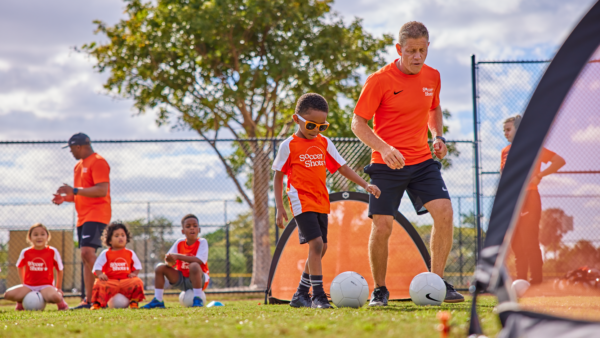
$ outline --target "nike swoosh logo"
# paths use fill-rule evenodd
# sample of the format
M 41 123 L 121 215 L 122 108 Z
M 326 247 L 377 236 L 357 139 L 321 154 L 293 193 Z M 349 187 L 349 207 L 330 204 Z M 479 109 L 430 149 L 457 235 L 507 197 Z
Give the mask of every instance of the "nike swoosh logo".
M 530 212 L 525 212 L 520 214 L 522 215 L 520 216 L 524 216 L 528 214 Z
M 88 238 L 92 236 L 90 235 L 86 235 L 88 236 L 82 236 L 82 238 Z
M 436 301 L 437 302 L 441 302 L 438 300 L 434 299 L 430 297 L 430 293 L 428 293 L 427 295 L 426 293 L 426 298 L 430 300 Z
M 442 187 L 443 192 L 444 191 L 449 191 L 444 187 Z
M 396 95 L 404 90 L 401 90 L 397 92 L 394 91 L 394 95 Z

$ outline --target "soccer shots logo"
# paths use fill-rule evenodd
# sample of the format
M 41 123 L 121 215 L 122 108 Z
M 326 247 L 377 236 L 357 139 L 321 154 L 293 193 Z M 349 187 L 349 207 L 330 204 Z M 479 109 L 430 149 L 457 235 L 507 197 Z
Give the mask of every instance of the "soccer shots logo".
M 423 87 L 423 91 L 426 97 L 427 96 L 433 96 L 434 89 L 433 88 L 429 88 Z
M 47 266 L 45 262 L 42 258 L 35 258 L 27 263 L 30 271 L 46 271 L 48 270 Z
M 307 149 L 305 154 L 298 155 L 301 162 L 304 162 L 305 167 L 309 168 L 312 167 L 325 166 L 325 157 L 321 149 L 315 146 L 312 146 Z
M 120 271 L 129 271 L 129 266 L 127 262 L 124 258 L 119 257 L 114 261 L 110 263 L 110 268 L 111 268 L 113 272 Z

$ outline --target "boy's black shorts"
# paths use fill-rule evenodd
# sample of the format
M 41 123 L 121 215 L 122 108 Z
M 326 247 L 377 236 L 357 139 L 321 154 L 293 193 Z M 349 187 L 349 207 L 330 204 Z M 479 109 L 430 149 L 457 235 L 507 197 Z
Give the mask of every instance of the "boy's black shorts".
M 84 222 L 81 227 L 77 227 L 77 231 L 79 243 L 79 248 L 84 247 L 91 247 L 95 249 L 102 247 L 102 234 L 107 225 L 107 224 L 96 222 Z
M 303 212 L 295 217 L 296 223 L 298 227 L 298 232 L 299 236 L 300 244 L 304 244 L 315 238 L 322 237 L 324 243 L 327 243 L 328 215 L 323 213 L 311 212 Z
M 378 199 L 369 193 L 369 211 L 368 215 L 371 219 L 373 215 L 394 215 L 399 208 L 401 199 L 406 189 L 418 215 L 429 213 L 423 205 L 433 200 L 440 199 L 451 199 L 441 174 L 441 163 L 430 159 L 421 163 L 413 165 L 406 166 L 401 169 L 391 169 L 385 164 L 373 163 L 364 168 L 364 172 L 370 175 L 371 183 L 375 185 L 381 190 L 381 194 Z

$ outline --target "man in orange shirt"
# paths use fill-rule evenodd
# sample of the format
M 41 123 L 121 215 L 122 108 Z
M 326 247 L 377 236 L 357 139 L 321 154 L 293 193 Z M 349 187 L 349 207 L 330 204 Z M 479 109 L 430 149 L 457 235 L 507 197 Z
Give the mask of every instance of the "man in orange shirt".
M 439 98 L 441 82 L 439 72 L 424 64 L 429 46 L 428 31 L 422 23 L 413 21 L 402 26 L 396 48 L 400 58 L 382 68 L 368 77 L 354 111 L 352 129 L 356 136 L 372 149 L 372 161 L 364 170 L 371 176 L 371 182 L 381 188 L 381 199 L 370 198 L 369 215 L 374 220 L 369 245 L 369 257 L 375 284 L 370 306 L 386 306 L 389 295 L 385 284 L 388 254 L 388 243 L 392 230 L 394 213 L 398 210 L 402 196 L 406 190 L 418 214 L 430 213 L 434 222 L 431 237 L 431 271 L 443 278 L 446 262 L 452 246 L 453 236 L 453 212 L 449 194 L 440 172 L 441 164 L 433 160 L 428 144 L 428 126 L 434 139 L 433 146 L 436 157 L 442 159 L 447 153 L 443 132 L 442 115 Z M 456 291 L 452 285 L 446 282 L 446 302 L 462 302 L 465 298 Z M 373 118 L 373 130 L 367 123 Z
M 91 303 L 87 300 L 91 300 L 94 281 L 93 266 L 96 260 L 96 250 L 103 245 L 101 237 L 105 227 L 110 222 L 111 212 L 110 185 L 109 181 L 110 167 L 103 157 L 94 152 L 91 146 L 90 138 L 81 132 L 72 136 L 69 140 L 68 145 L 62 148 L 69 147 L 75 159 L 79 160 L 74 169 L 74 187 L 65 184 L 58 189 L 52 201 L 58 206 L 64 202 L 74 202 L 78 216 L 77 230 L 82 260 L 84 264 L 84 280 L 86 292 L 86 297 L 76 309 L 91 308 Z

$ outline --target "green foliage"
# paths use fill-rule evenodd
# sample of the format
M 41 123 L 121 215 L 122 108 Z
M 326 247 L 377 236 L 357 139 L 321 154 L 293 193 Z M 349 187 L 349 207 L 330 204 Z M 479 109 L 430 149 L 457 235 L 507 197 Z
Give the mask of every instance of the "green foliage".
M 178 225 L 174 226 L 172 222 L 165 217 L 159 216 L 149 221 L 144 218 L 124 222 L 127 224 L 134 243 L 146 241 L 150 245 L 148 250 L 153 253 L 158 261 L 162 261 L 164 257 L 174 242 L 164 238 L 175 233 L 178 229 Z
M 563 235 L 573 230 L 573 217 L 566 215 L 562 209 L 558 208 L 550 208 L 543 211 L 540 220 L 540 232 L 539 239 L 541 244 L 549 249 L 554 251 L 558 249 L 561 243 Z

